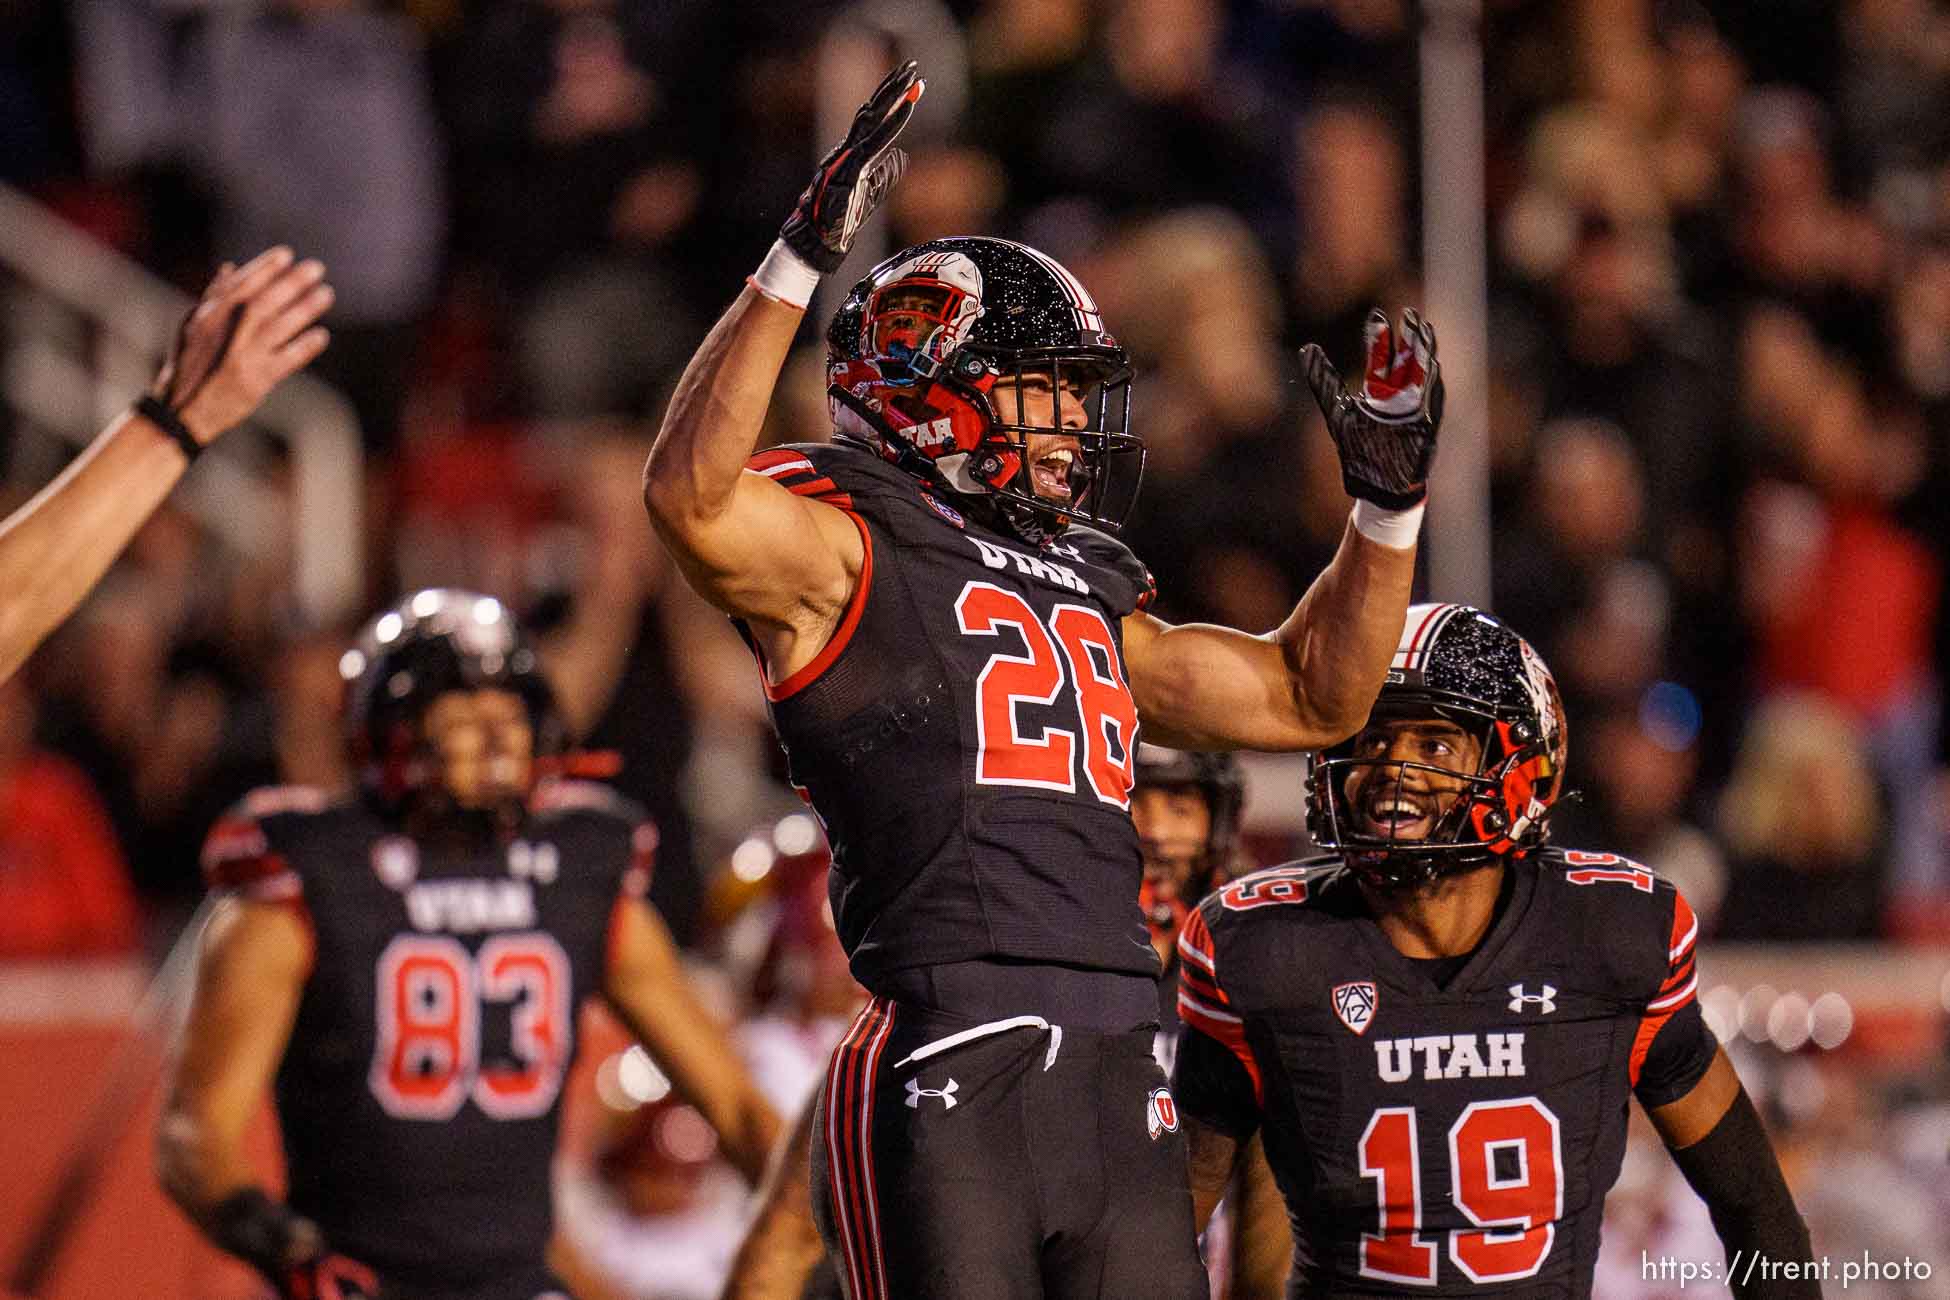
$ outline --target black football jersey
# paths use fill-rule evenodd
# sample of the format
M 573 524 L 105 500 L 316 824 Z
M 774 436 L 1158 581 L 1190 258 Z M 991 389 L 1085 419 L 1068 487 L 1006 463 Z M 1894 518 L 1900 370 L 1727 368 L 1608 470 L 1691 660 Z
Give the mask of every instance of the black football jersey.
M 747 464 L 792 491 L 847 510 L 861 533 L 867 557 L 857 592 L 830 644 L 806 668 L 765 689 L 793 779 L 822 818 L 834 853 L 830 890 L 837 927 L 857 979 L 873 990 L 887 972 L 993 956 L 1155 976 L 1159 969 L 1137 906 L 1141 857 L 1128 809 L 1138 722 L 1123 663 L 1122 619 L 1151 599 L 1150 576 L 1121 543 L 1089 528 L 1073 527 L 1040 550 L 988 529 L 871 452 L 843 445 L 794 445 L 762 452 Z
M 1694 949 L 1698 923 L 1681 894 L 1652 871 L 1612 855 L 1542 850 L 1510 863 L 1506 901 L 1482 944 L 1450 976 L 1399 953 L 1372 918 L 1351 875 L 1331 858 L 1248 874 L 1206 899 L 1180 932 L 1180 1014 L 1184 1024 L 1173 1083 L 1183 1112 L 1241 1138 L 1260 1127 L 1270 1163 L 1288 1204 L 1296 1241 L 1294 1296 L 1589 1296 L 1605 1195 L 1617 1177 L 1625 1145 L 1629 1096 L 1655 1107 L 1685 1096 L 1710 1065 L 1717 1044 L 1697 1011 Z
M 301 907 L 314 937 L 312 966 L 274 1088 L 292 1207 L 319 1223 L 331 1247 L 370 1266 L 394 1285 L 455 1290 L 540 1267 L 552 1229 L 550 1178 L 563 1080 L 574 1054 L 575 1015 L 583 997 L 601 987 L 614 906 L 646 889 L 655 834 L 634 807 L 592 782 L 550 781 L 539 786 L 519 836 L 500 845 L 436 853 L 378 820 L 362 805 L 299 786 L 259 790 L 216 824 L 204 851 L 212 886 Z

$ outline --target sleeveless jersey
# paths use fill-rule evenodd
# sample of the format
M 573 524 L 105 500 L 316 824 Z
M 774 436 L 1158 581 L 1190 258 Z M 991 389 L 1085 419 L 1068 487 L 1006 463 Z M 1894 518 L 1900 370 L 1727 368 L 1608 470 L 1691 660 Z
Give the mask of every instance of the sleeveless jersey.
M 1206 899 L 1180 932 L 1182 1037 L 1173 1085 L 1179 1107 L 1203 1122 L 1242 1138 L 1258 1126 L 1295 1230 L 1294 1296 L 1589 1296 L 1604 1200 L 1621 1167 L 1631 1093 L 1649 1108 L 1679 1099 L 1703 1077 L 1717 1047 L 1695 1004 L 1695 917 L 1680 893 L 1650 870 L 1614 856 L 1544 849 L 1512 862 L 1509 900 L 1480 946 L 1444 986 L 1398 952 L 1371 917 L 1350 874 L 1331 858 L 1248 874 Z
M 356 801 L 333 801 L 317 790 L 292 787 L 256 791 L 213 827 L 203 858 L 212 886 L 302 907 L 314 937 L 313 963 L 274 1087 L 292 1207 L 318 1223 L 331 1247 L 374 1268 L 383 1282 L 413 1288 L 462 1289 L 541 1268 L 551 1231 L 550 1178 L 563 1078 L 574 1054 L 575 1010 L 602 982 L 612 912 L 620 898 L 643 895 L 656 835 L 635 809 L 602 786 L 551 780 L 538 788 L 519 836 L 506 843 L 439 855 L 391 829 Z
M 834 857 L 829 889 L 837 926 L 857 979 L 872 990 L 889 971 L 980 958 L 1020 959 L 1155 976 L 1159 969 L 1137 906 L 1141 859 L 1128 808 L 1138 724 L 1122 661 L 1121 620 L 1151 600 L 1150 576 L 1121 543 L 1095 530 L 1074 526 L 1041 550 L 979 525 L 910 476 L 859 448 L 813 444 L 782 447 L 755 455 L 748 468 L 851 514 L 867 555 L 857 592 L 829 645 L 805 668 L 766 690 L 792 778 L 824 821 Z

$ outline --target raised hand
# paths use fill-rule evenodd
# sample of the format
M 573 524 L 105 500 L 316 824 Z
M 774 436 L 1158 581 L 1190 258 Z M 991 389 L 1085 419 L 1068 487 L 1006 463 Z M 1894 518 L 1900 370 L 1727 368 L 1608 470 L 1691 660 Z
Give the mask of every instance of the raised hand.
M 239 269 L 226 264 L 184 319 L 148 394 L 169 409 L 200 445 L 206 445 L 251 415 L 273 388 L 321 354 L 329 340 L 327 330 L 315 324 L 335 300 L 322 263 L 315 260 L 295 261 L 292 251 L 282 246 L 267 250 Z
M 907 154 L 893 145 L 926 87 L 912 59 L 889 74 L 857 113 L 845 139 L 827 155 L 781 229 L 781 240 L 809 266 L 828 274 L 841 264 L 865 222 L 907 166 Z
M 1300 352 L 1303 370 L 1336 445 L 1347 494 L 1391 510 L 1406 509 L 1424 500 L 1442 413 L 1443 391 L 1433 328 L 1412 309 L 1406 309 L 1399 338 L 1384 313 L 1371 310 L 1365 325 L 1366 365 L 1361 392 L 1346 393 L 1340 374 L 1317 344 L 1308 343 Z

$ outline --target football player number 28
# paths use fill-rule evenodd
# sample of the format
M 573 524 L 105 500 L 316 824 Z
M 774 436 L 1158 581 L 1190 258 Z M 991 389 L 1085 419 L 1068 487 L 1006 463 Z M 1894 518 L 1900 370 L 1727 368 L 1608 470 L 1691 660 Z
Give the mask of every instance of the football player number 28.
M 1127 808 L 1132 785 L 1136 709 L 1122 675 L 1116 641 L 1102 613 L 1085 605 L 1058 604 L 1045 625 L 1022 596 L 984 582 L 969 582 L 955 604 L 960 630 L 970 636 L 999 637 L 1008 628 L 1022 639 L 1025 655 L 997 649 L 977 677 L 978 783 L 1076 792 L 1076 758 L 1080 734 L 1085 778 L 1098 800 Z M 1067 681 L 1080 727 L 1073 729 L 1049 723 L 1036 735 L 1023 735 L 1018 709 L 1023 704 L 1061 706 Z
M 1562 1215 L 1563 1183 L 1558 1120 L 1538 1099 L 1531 1098 L 1475 1103 L 1466 1108 L 1447 1133 L 1453 1202 L 1480 1230 L 1448 1233 L 1448 1255 L 1473 1283 L 1503 1282 L 1530 1277 L 1538 1271 L 1552 1246 L 1555 1221 Z M 1361 1235 L 1360 1272 L 1363 1276 L 1416 1285 L 1437 1284 L 1437 1245 L 1420 1232 L 1423 1201 L 1416 1112 L 1407 1106 L 1377 1109 L 1361 1136 L 1358 1152 L 1362 1175 L 1375 1180 L 1381 1231 Z
M 546 933 L 496 935 L 483 943 L 477 956 L 451 937 L 403 935 L 391 941 L 377 965 L 377 1040 L 368 1083 L 385 1110 L 398 1119 L 449 1120 L 470 1097 L 485 1114 L 498 1119 L 521 1119 L 545 1113 L 554 1102 L 568 1063 L 571 1031 L 570 964 L 560 945 Z M 510 1008 L 510 1060 L 484 1065 L 481 1059 L 481 1020 L 485 1004 Z

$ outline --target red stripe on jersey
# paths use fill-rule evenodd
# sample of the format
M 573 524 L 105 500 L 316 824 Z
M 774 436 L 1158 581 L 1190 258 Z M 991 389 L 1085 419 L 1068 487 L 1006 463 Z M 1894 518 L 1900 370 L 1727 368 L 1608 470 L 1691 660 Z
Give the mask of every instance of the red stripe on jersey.
M 822 476 L 810 480 L 789 485 L 789 490 L 796 495 L 821 497 L 838 492 L 837 484 L 829 477 Z
M 1655 1038 L 1677 1008 L 1666 1011 L 1645 1015 L 1641 1020 L 1633 1041 L 1628 1066 L 1629 1085 L 1636 1087 L 1639 1081 L 1643 1066 Z
M 1669 964 L 1675 968 L 1693 948 L 1698 936 L 1699 923 L 1696 915 L 1681 893 L 1675 892 L 1675 905 L 1669 952 Z
M 772 686 L 768 672 L 762 672 L 766 695 L 773 702 L 780 702 L 810 685 L 834 662 L 849 642 L 862 616 L 872 584 L 873 572 L 873 545 L 870 531 L 861 516 L 849 512 L 863 542 L 863 561 L 858 583 L 840 624 L 831 638 L 814 659 L 782 682 Z
M 761 473 L 797 462 L 805 467 L 809 473 L 815 468 L 803 452 L 787 448 L 780 448 L 757 453 L 747 459 L 745 468 Z
M 1213 938 L 1201 911 L 1195 908 L 1189 914 L 1179 933 L 1177 945 L 1181 961 L 1186 968 L 1200 969 L 1208 976 L 1217 991 L 1216 952 Z M 1221 990 L 1219 994 L 1222 1001 L 1226 1000 Z
M 1216 944 L 1202 912 L 1194 908 L 1179 931 L 1178 950 L 1181 958 L 1178 1003 L 1179 1018 L 1189 1025 L 1226 1046 L 1239 1059 L 1251 1079 L 1256 1100 L 1263 1101 L 1263 1082 L 1259 1067 L 1247 1040 L 1242 1019 L 1233 1012 L 1229 996 L 1224 992 L 1216 966 Z
M 1682 962 L 1668 976 L 1661 986 L 1655 998 L 1669 995 L 1694 976 L 1697 963 L 1689 958 Z
M 1184 1023 L 1227 1047 L 1244 1067 L 1251 1081 L 1256 1102 L 1264 1104 L 1264 1089 L 1262 1075 L 1245 1033 L 1243 1022 L 1235 1015 L 1212 1006 L 1201 1000 L 1181 984 L 1178 1000 L 1178 1014 Z
M 1181 984 L 1202 1000 L 1218 1007 L 1230 1009 L 1229 999 L 1212 979 L 1194 965 L 1182 962 L 1179 971 Z

